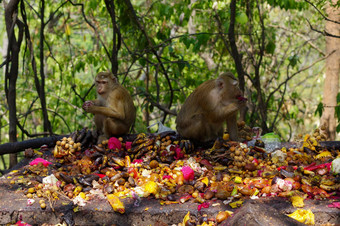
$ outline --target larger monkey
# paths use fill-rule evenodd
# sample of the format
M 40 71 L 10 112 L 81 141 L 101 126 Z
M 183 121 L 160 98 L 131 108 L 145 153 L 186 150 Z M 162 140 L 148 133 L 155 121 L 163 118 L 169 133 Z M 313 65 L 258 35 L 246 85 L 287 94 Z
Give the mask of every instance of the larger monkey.
M 203 142 L 210 141 L 215 139 L 223 134 L 223 125 L 225 121 L 227 123 L 228 131 L 232 140 L 238 140 L 237 115 L 240 106 L 245 103 L 246 98 L 243 97 L 241 91 L 238 86 L 238 81 L 231 72 L 222 73 L 217 79 L 207 81 L 198 86 L 194 91 L 185 101 L 176 119 L 177 129 L 178 133 L 185 138 Z
M 99 142 L 103 140 L 112 136 L 117 136 L 127 134 L 136 117 L 136 110 L 132 98 L 127 90 L 122 86 L 118 82 L 116 77 L 112 73 L 108 72 L 99 72 L 96 77 L 95 80 L 97 99 L 92 101 L 85 101 L 83 105 L 83 109 L 87 112 L 94 114 L 94 120 L 97 130 L 99 133 Z

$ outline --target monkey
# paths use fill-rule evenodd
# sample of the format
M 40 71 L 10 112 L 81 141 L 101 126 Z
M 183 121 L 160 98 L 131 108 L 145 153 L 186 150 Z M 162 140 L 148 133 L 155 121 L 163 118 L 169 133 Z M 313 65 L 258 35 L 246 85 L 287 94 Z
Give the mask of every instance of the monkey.
M 240 107 L 244 105 L 247 99 L 243 97 L 238 85 L 238 81 L 231 72 L 220 73 L 219 78 L 206 81 L 196 88 L 185 101 L 178 114 L 176 120 L 176 128 L 178 133 L 184 138 L 199 142 L 204 142 L 213 141 L 218 137 L 223 135 L 223 125 L 225 121 L 226 123 L 231 140 L 238 141 L 237 115 Z
M 119 83 L 116 77 L 112 73 L 108 72 L 101 72 L 96 75 L 95 79 L 95 83 L 97 96 L 96 100 L 85 101 L 82 107 L 86 112 L 94 114 L 94 120 L 97 131 L 99 136 L 98 139 L 98 143 L 113 136 L 119 136 L 124 135 L 128 133 L 131 126 L 134 122 L 136 117 L 136 109 L 134 105 L 133 100 L 131 96 L 127 90 L 121 85 Z

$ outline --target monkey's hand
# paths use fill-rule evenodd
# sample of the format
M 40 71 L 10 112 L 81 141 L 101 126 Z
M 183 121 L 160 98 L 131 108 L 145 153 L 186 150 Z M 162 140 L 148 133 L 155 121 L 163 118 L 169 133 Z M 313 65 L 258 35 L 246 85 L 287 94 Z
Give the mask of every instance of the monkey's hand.
M 92 106 L 94 106 L 94 105 L 93 101 L 85 101 L 82 107 L 84 111 L 85 110 L 86 112 L 90 112 L 89 111 Z

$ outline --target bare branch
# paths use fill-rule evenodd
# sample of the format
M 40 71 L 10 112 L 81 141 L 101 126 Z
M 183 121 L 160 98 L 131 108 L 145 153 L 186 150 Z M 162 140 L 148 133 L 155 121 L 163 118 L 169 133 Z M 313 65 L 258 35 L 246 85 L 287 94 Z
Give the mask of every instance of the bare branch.
M 146 92 L 142 93 L 145 95 L 147 101 L 152 105 L 156 107 L 162 111 L 168 114 L 176 116 L 177 114 L 176 112 L 172 111 L 171 110 L 167 108 L 152 100 L 152 96 L 148 93 Z
M 325 53 L 317 46 L 312 42 L 311 43 L 311 39 L 309 39 L 304 35 L 296 31 L 289 29 L 285 27 L 273 25 L 267 25 L 270 27 L 277 28 L 287 31 L 296 35 L 304 39 L 310 46 L 316 50 L 321 54 L 324 56 L 325 56 Z
M 170 109 L 172 104 L 174 95 L 173 92 L 172 86 L 167 72 L 163 64 L 159 55 L 154 47 L 152 42 L 148 35 L 147 34 L 144 27 L 137 16 L 132 4 L 131 4 L 130 0 L 124 0 L 132 15 L 135 22 L 139 28 L 142 32 L 148 42 L 148 44 L 150 47 L 152 52 L 156 57 L 167 81 L 169 86 L 170 92 L 170 98 L 168 106 L 169 110 Z M 165 114 L 163 118 L 163 122 L 164 122 L 167 114 L 165 111 Z
M 325 16 L 314 4 L 307 0 L 304 1 L 308 3 L 312 6 L 312 7 L 316 9 L 321 16 L 327 21 L 334 22 L 332 23 L 340 24 L 340 21 L 338 21 L 332 20 Z
M 325 31 L 320 31 L 314 28 L 313 27 L 309 21 L 310 20 L 306 19 L 311 29 L 312 30 L 325 36 L 328 36 L 336 38 L 340 38 L 340 37 L 339 35 L 335 35 L 331 34 L 324 30 Z
M 306 70 L 307 70 L 312 67 L 317 63 L 324 60 L 334 53 L 335 51 L 334 49 L 334 51 L 327 55 L 314 61 L 314 62 L 307 66 L 297 71 L 290 76 L 287 76 L 286 80 L 282 82 L 282 83 L 278 85 L 276 89 L 275 89 L 269 94 L 267 98 L 266 105 L 267 106 L 269 101 L 274 94 L 275 93 L 281 88 L 281 86 L 285 84 L 291 79 L 300 73 Z
M 81 6 L 82 15 L 85 21 L 95 32 L 95 34 L 99 40 L 101 44 L 102 44 L 105 51 L 109 59 L 110 59 L 110 54 L 103 41 L 99 35 L 97 31 L 97 29 L 87 18 L 84 11 L 84 4 L 80 3 L 74 3 L 70 0 L 67 1 L 69 2 L 74 6 Z

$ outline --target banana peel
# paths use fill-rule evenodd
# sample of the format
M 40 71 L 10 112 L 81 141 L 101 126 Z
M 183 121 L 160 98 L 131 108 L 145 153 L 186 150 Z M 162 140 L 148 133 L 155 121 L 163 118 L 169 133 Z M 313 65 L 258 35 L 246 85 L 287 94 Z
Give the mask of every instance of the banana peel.
M 314 225 L 315 223 L 314 219 L 315 219 L 313 212 L 310 210 L 299 209 L 290 214 L 288 216 L 302 223 L 309 225 Z
M 115 212 L 120 212 L 118 213 L 124 214 L 125 212 L 125 208 L 124 204 L 120 201 L 119 197 L 113 194 L 109 194 L 108 196 L 107 194 L 107 199 L 110 204 Z
M 304 207 L 304 198 L 300 196 L 296 195 L 295 195 L 291 197 L 290 196 L 290 201 L 291 201 L 293 206 L 297 208 L 301 208 Z

